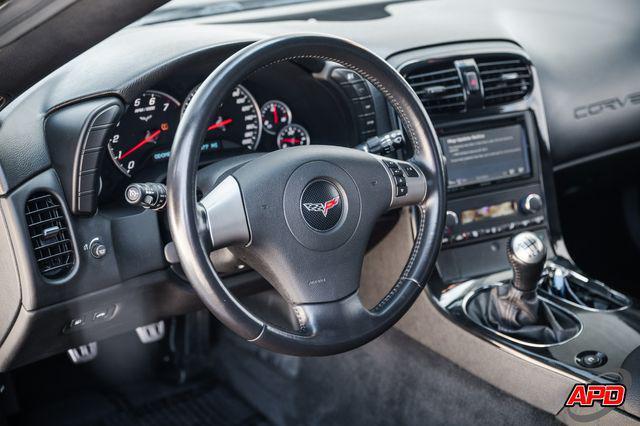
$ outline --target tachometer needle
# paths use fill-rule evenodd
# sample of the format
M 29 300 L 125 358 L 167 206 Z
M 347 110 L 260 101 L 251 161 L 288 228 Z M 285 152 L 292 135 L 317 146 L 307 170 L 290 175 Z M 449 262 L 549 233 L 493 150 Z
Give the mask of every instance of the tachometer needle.
M 126 157 L 140 148 L 144 145 L 154 140 L 162 131 L 163 130 L 158 129 L 143 139 L 134 146 L 119 157 L 120 161 Z
M 274 118 L 274 123 L 277 124 L 279 123 L 279 119 L 276 106 L 275 103 L 274 103 L 272 107 L 272 111 Z
M 231 123 L 232 123 L 233 119 L 227 119 L 215 123 L 209 126 L 207 130 L 210 131 L 227 125 Z

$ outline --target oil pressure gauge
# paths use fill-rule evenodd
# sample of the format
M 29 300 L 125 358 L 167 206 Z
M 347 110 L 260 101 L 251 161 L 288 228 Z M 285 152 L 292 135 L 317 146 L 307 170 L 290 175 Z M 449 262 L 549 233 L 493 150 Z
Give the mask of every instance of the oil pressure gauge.
M 308 132 L 303 126 L 296 124 L 289 124 L 280 130 L 277 136 L 277 144 L 279 149 L 297 146 L 308 145 L 310 142 L 310 137 Z

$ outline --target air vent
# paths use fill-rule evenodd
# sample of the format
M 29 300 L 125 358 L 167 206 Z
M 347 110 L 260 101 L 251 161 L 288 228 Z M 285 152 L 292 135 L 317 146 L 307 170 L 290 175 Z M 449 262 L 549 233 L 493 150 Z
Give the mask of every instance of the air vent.
M 511 55 L 493 55 L 476 59 L 484 91 L 484 106 L 494 106 L 509 103 L 522 99 L 531 91 L 533 84 L 530 68 L 526 60 L 522 57 Z
M 43 276 L 50 279 L 60 278 L 68 274 L 74 264 L 74 252 L 65 216 L 59 203 L 53 195 L 41 192 L 33 194 L 26 203 L 25 210 L 26 220 L 36 260 L 40 271 Z
M 464 91 L 457 70 L 452 62 L 444 62 L 446 63 L 426 64 L 414 68 L 405 76 L 408 82 L 420 98 L 428 112 L 432 114 L 455 113 L 464 111 L 466 106 Z

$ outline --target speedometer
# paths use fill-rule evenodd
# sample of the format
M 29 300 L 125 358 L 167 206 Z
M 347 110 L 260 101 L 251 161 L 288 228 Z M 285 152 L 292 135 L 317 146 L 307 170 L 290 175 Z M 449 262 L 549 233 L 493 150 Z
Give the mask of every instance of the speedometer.
M 180 104 L 176 99 L 165 93 L 157 91 L 147 91 L 134 100 L 116 127 L 108 143 L 108 148 L 111 158 L 118 169 L 130 177 L 148 158 L 150 153 L 158 147 L 170 148 L 175 132 L 175 126 L 179 118 Z
M 262 121 L 258 104 L 252 94 L 243 85 L 237 85 L 224 100 L 210 121 L 206 135 L 205 141 L 211 145 L 222 146 L 226 148 L 241 147 L 251 150 L 255 150 L 259 144 L 262 130 Z M 182 114 L 199 88 L 199 85 L 189 93 L 183 104 Z

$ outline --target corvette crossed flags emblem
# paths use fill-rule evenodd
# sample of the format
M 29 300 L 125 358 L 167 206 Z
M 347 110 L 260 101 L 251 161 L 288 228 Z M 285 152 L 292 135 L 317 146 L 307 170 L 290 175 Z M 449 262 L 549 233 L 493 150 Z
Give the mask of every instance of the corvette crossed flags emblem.
M 323 216 L 326 217 L 330 209 L 331 209 L 340 203 L 340 196 L 337 196 L 323 203 L 304 203 L 303 205 L 308 211 L 315 212 L 322 212 Z

